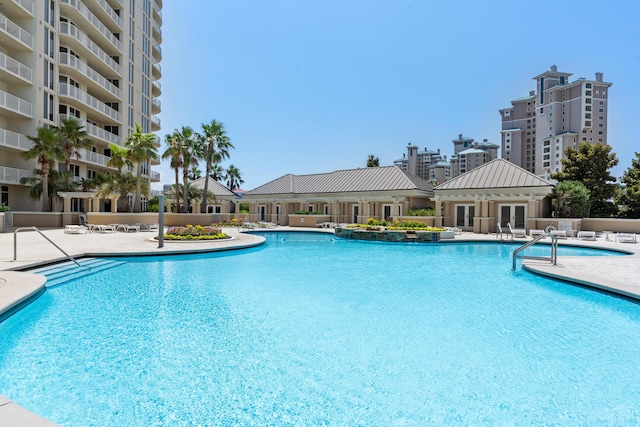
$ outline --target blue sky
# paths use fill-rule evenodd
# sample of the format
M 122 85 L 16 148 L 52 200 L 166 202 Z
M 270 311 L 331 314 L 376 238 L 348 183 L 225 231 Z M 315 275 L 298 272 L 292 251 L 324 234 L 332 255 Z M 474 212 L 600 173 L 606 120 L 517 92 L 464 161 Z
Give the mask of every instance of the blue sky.
M 364 167 L 369 153 L 379 158 L 381 165 L 390 165 L 404 154 L 409 143 L 450 154 L 457 134 L 500 144 L 500 110 L 535 88 L 533 77 L 556 65 L 560 71 L 573 73 L 572 80 L 582 77 L 594 80 L 596 72 L 604 72 L 604 80 L 614 84 L 609 91 L 609 143 L 621 161 L 612 174 L 620 177 L 640 147 L 633 130 L 640 117 L 640 24 L 640 3 L 633 0 L 605 2 L 584 0 L 522 2 L 462 0 L 440 1 L 375 0 L 269 1 L 244 0 L 221 2 L 207 0 L 165 1 L 163 5 L 162 112 L 160 138 L 183 126 L 199 127 L 213 119 L 223 122 L 235 148 L 223 167 L 233 164 L 241 171 L 247 191 L 288 173 L 305 174 Z M 173 183 L 173 173 L 165 162 L 159 168 L 163 184 Z

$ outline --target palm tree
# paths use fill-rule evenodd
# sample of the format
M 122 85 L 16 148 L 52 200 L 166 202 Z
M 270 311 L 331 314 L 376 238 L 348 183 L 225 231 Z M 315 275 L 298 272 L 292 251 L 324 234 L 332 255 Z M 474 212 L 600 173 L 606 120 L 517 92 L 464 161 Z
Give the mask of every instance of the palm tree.
M 203 147 L 202 153 L 202 157 L 205 161 L 205 176 L 209 177 L 211 174 L 212 166 L 229 157 L 229 149 L 234 148 L 229 139 L 224 128 L 224 124 L 213 119 L 209 124 L 202 124 L 202 133 L 197 136 Z M 205 213 L 207 208 L 208 180 L 205 180 L 203 197 L 203 201 L 200 212 Z
M 178 188 L 179 184 L 179 171 L 182 166 L 182 154 L 180 144 L 179 132 L 176 130 L 174 133 L 166 135 L 165 140 L 166 148 L 162 155 L 162 159 L 170 159 L 170 166 L 174 169 L 175 175 L 175 181 L 174 188 Z M 177 194 L 175 198 L 176 200 L 177 210 L 179 210 L 180 202 L 180 198 Z
M 123 173 L 121 172 L 114 172 L 105 182 L 101 184 L 97 191 L 98 197 L 107 198 L 113 194 L 119 194 L 119 198 L 117 202 L 117 211 L 122 212 L 127 211 L 131 212 L 132 209 L 128 202 L 128 194 L 134 192 L 137 184 L 136 177 L 130 172 Z M 148 191 L 148 187 L 146 183 L 142 183 L 142 191 Z
M 211 169 L 210 175 L 209 176 L 217 182 L 220 182 L 224 177 L 225 172 L 223 167 L 222 166 L 218 164 L 214 164 Z
M 109 146 L 111 153 L 111 158 L 107 161 L 106 166 L 116 168 L 121 173 L 125 165 L 131 167 L 132 165 L 129 154 L 129 149 L 125 147 L 112 143 Z
M 76 118 L 69 116 L 61 121 L 61 125 L 56 128 L 57 133 L 62 143 L 65 153 L 65 171 L 70 172 L 71 157 L 75 155 L 76 159 L 81 159 L 79 152 L 80 149 L 89 149 L 94 144 L 91 140 L 87 138 L 88 135 L 83 126 Z M 70 175 L 67 178 L 68 181 Z
M 192 166 L 189 172 L 189 179 L 192 181 L 194 181 L 200 178 L 201 176 L 201 172 L 196 164 L 195 166 Z
M 46 176 L 43 174 L 41 169 L 35 169 L 33 177 L 25 177 L 20 179 L 20 184 L 28 184 L 32 186 L 28 194 L 31 199 L 37 200 L 42 197 L 44 189 L 46 188 L 47 198 L 43 200 L 48 206 L 48 211 L 53 211 L 53 201 L 60 199 L 57 192 L 68 192 L 77 190 L 78 185 L 74 181 L 69 182 L 70 172 L 59 172 L 52 168 Z
M 232 165 L 229 165 L 226 172 L 225 178 L 227 181 L 227 186 L 231 192 L 232 191 L 239 188 L 244 182 L 241 177 L 241 173 L 240 173 L 239 169 Z
M 129 158 L 131 162 L 136 164 L 136 185 L 133 212 L 141 212 L 142 177 L 142 167 L 146 162 L 147 166 L 149 161 L 158 159 L 156 140 L 156 136 L 151 133 L 144 133 L 140 124 L 136 122 L 135 127 L 135 131 L 131 133 L 125 144 L 129 151 Z
M 198 159 L 203 157 L 202 152 L 202 146 L 197 139 L 197 135 L 192 128 L 183 126 L 180 131 L 176 131 L 176 139 L 177 137 L 182 160 L 183 178 L 183 203 L 182 212 L 187 213 L 189 209 L 189 202 L 188 193 L 189 189 L 188 180 L 189 171 L 190 167 L 198 163 Z
M 65 154 L 61 144 L 59 136 L 54 128 L 38 127 L 36 136 L 26 136 L 32 143 L 31 149 L 20 154 L 24 159 L 31 159 L 36 158 L 37 162 L 41 164 L 41 169 L 34 171 L 34 175 L 39 171 L 42 188 L 40 194 L 42 198 L 42 212 L 51 212 L 51 205 L 49 191 L 48 179 L 51 168 L 51 163 L 57 161 L 62 161 Z

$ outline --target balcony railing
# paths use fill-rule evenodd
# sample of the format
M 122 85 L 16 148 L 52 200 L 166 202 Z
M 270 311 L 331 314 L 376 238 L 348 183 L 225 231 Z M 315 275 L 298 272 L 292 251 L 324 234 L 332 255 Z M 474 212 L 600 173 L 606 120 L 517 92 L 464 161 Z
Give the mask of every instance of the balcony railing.
M 32 83 L 32 69 L 29 67 L 2 53 L 0 53 L 0 69 L 4 69 L 6 71 L 31 83 Z
M 26 151 L 30 149 L 32 144 L 30 140 L 24 135 L 19 133 L 4 129 L 0 128 L 0 146 L 11 147 L 19 150 Z
M 0 182 L 8 184 L 20 184 L 20 180 L 23 178 L 29 178 L 33 176 L 33 172 L 28 170 L 5 167 L 0 166 Z
M 123 145 L 120 137 L 99 127 L 95 125 L 74 117 L 79 123 L 83 125 L 85 130 L 89 136 L 93 137 L 118 145 Z M 73 116 L 65 115 L 60 114 L 60 120 Z
M 4 16 L 0 14 L 0 30 L 6 33 L 15 39 L 19 41 L 27 46 L 31 49 L 33 49 L 33 36 L 28 32 L 20 27 Z
M 33 16 L 33 1 L 31 0 L 13 0 L 14 2 L 18 4 L 24 9 L 27 11 Z
M 122 67 L 88 37 L 76 27 L 65 22 L 60 22 L 60 33 L 74 38 L 88 49 L 107 65 L 120 75 L 122 74 Z
M 99 73 L 74 56 L 67 53 L 59 53 L 59 64 L 71 67 L 75 69 L 117 97 L 121 98 L 122 91 Z
M 155 171 L 151 171 L 150 176 L 151 181 L 154 182 L 160 182 L 161 178 L 161 177 L 160 173 Z
M 122 28 L 123 24 L 122 18 L 107 4 L 105 0 L 97 0 L 97 4 L 101 6 L 112 19 L 117 23 L 120 28 Z
M 154 115 L 155 116 L 151 116 L 151 121 L 159 127 L 161 127 L 161 121 L 159 117 Z
M 32 119 L 32 114 L 33 108 L 32 103 L 3 91 L 0 90 L 0 108 L 4 108 L 24 115 Z
M 67 4 L 74 8 L 83 16 L 106 38 L 118 49 L 118 51 L 122 52 L 122 42 L 116 38 L 94 14 L 82 3 L 78 0 L 60 0 L 61 3 Z
M 77 151 L 81 158 L 77 161 L 93 164 L 107 168 L 107 162 L 109 161 L 110 157 L 85 149 L 81 149 Z
M 74 86 L 66 83 L 59 83 L 59 96 L 66 96 L 71 97 L 118 122 L 121 120 L 121 114 L 114 109 L 108 106 L 94 97 Z

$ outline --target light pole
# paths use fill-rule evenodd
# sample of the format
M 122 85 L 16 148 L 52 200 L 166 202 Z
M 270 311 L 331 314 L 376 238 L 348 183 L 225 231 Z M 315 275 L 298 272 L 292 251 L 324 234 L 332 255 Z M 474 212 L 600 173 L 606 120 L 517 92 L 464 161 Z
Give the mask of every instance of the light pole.
M 164 211 L 165 207 L 164 202 L 164 195 L 162 192 L 159 196 L 159 225 L 158 248 L 163 248 L 164 244 Z

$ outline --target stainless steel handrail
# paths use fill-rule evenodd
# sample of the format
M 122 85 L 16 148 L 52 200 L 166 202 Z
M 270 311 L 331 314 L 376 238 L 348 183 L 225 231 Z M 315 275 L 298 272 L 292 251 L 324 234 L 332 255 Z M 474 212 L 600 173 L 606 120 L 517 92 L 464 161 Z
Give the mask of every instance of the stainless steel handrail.
M 19 231 L 30 230 L 36 231 L 59 250 L 70 260 L 80 267 L 84 267 L 75 260 L 75 259 L 61 248 L 44 234 L 35 226 L 30 226 L 28 227 L 19 227 L 14 230 L 14 256 L 13 261 L 16 261 L 17 257 L 17 234 Z
M 518 254 L 525 249 L 533 245 L 545 237 L 550 236 L 551 238 L 551 253 L 550 257 L 521 256 L 519 256 L 521 258 L 528 259 L 547 260 L 554 264 L 552 265 L 557 265 L 557 253 L 558 239 L 556 235 L 549 234 L 551 230 L 556 230 L 556 227 L 550 224 L 544 229 L 545 233 L 537 236 L 532 240 L 526 243 L 520 247 L 513 251 L 513 257 L 512 270 L 516 270 L 516 259 L 518 258 Z

